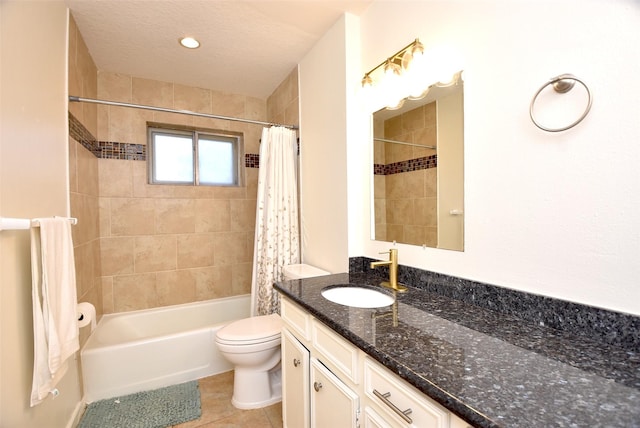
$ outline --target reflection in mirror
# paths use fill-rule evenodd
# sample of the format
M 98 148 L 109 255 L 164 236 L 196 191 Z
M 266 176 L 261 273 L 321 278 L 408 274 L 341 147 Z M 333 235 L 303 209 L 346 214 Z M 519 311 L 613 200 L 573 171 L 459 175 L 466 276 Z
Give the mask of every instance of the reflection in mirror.
M 454 83 L 445 87 L 433 85 L 425 97 L 418 100 L 406 99 L 398 109 L 383 109 L 373 114 L 374 173 L 373 218 L 375 229 L 372 239 L 460 251 L 464 251 L 464 233 L 463 148 L 464 144 L 463 117 L 463 82 L 459 72 Z

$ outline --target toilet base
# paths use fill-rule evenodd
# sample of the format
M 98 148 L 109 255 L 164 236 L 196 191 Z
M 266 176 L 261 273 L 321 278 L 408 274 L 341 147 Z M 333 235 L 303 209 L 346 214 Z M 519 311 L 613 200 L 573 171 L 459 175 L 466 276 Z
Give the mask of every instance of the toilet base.
M 259 372 L 248 370 L 244 370 L 236 368 L 234 372 L 234 388 L 232 400 L 232 405 L 239 409 L 255 409 L 265 407 L 280 402 L 282 399 L 281 367 L 279 363 L 274 369 L 264 372 Z

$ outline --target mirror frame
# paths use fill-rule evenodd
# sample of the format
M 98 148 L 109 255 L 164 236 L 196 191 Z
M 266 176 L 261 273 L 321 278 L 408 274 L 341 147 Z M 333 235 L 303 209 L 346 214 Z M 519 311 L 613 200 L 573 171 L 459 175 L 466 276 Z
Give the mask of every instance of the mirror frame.
M 372 113 L 370 117 L 371 157 L 372 161 L 370 207 L 371 229 L 369 237 L 373 240 L 459 251 L 464 251 L 464 84 L 460 70 L 449 85 L 437 84 L 431 85 L 425 96 L 418 99 L 406 98 L 395 108 L 383 108 Z M 382 144 L 393 147 L 384 151 L 390 152 L 391 162 L 375 165 L 376 159 L 382 157 L 388 159 L 388 155 L 376 155 L 376 138 L 381 131 L 375 121 L 399 117 L 405 112 L 412 112 L 414 119 L 423 120 L 418 115 L 425 114 L 425 121 L 433 120 L 434 130 L 421 131 L 423 144 L 416 144 L 415 138 L 406 135 L 402 138 L 395 139 L 386 134 L 382 137 L 393 141 Z M 382 239 L 377 239 L 376 210 L 386 218 L 390 215 L 397 224 L 391 236 L 387 235 Z M 394 206 L 387 206 L 389 195 L 387 186 L 391 186 L 391 192 L 395 194 Z M 403 132 L 398 130 L 400 125 L 391 123 L 387 126 L 395 135 Z M 376 198 L 376 191 L 383 187 L 386 198 Z M 432 104 L 428 112 L 418 112 L 413 110 Z M 401 225 L 408 217 L 413 224 Z M 384 176 L 385 185 L 380 185 L 380 175 Z M 442 145 L 443 138 L 454 143 Z M 442 111 L 453 111 L 450 115 L 443 115 Z M 418 239 L 402 238 L 407 234 Z M 429 150 L 428 146 L 437 146 L 436 150 Z M 412 175 L 400 176 L 406 172 Z M 381 233 L 388 234 L 386 228 Z

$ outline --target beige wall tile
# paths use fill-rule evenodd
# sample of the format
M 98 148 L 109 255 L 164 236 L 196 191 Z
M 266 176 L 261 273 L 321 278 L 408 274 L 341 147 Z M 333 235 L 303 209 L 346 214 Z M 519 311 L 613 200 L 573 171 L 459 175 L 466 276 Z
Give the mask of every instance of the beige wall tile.
M 135 133 L 134 124 L 134 116 L 135 114 L 133 109 L 121 107 L 109 106 L 109 121 L 107 141 L 126 143 L 131 142 L 134 138 Z
M 98 74 L 98 97 L 105 100 L 132 103 L 132 80 L 131 76 L 111 72 L 99 71 Z
M 424 194 L 428 197 L 437 197 L 437 168 L 430 168 L 425 170 L 424 169 L 425 179 L 425 190 Z
M 195 201 L 195 232 L 226 232 L 231 231 L 231 216 L 230 201 L 222 199 L 215 200 L 211 199 L 200 199 Z
M 102 291 L 102 307 L 103 313 L 111 313 L 115 312 L 114 305 L 114 296 L 113 277 L 101 277 Z
M 246 199 L 246 187 L 213 187 L 216 200 L 217 199 Z
M 191 199 L 155 199 L 155 232 L 160 234 L 169 233 L 191 233 L 195 232 L 195 201 Z
M 156 290 L 159 303 L 162 306 L 173 305 L 194 302 L 196 297 L 195 288 L 195 280 L 189 271 L 172 271 L 168 272 L 158 272 L 156 276 Z
M 78 181 L 78 192 L 85 194 L 98 196 L 98 160 L 94 155 L 81 145 L 78 145 L 76 153 L 77 171 L 78 177 L 82 177 L 82 179 Z
M 418 198 L 425 197 L 425 170 L 419 170 L 417 171 L 412 171 L 403 173 L 400 175 L 404 175 L 403 190 L 404 197 L 409 198 Z
M 241 232 L 214 233 L 214 262 L 216 266 L 231 265 L 244 262 L 251 259 L 254 254 L 250 254 L 246 241 L 246 233 Z
M 231 224 L 231 231 L 250 231 L 255 228 L 256 210 L 256 200 L 230 200 Z
M 212 114 L 239 118 L 243 118 L 245 113 L 245 96 L 212 90 L 211 95 Z
M 110 201 L 110 236 L 151 235 L 155 233 L 155 205 L 154 200 L 150 199 L 118 198 L 111 198 Z
M 134 251 L 134 268 L 136 273 L 155 272 L 169 270 L 175 270 L 177 266 L 177 241 L 175 235 L 155 235 L 151 236 L 139 236 L 135 238 Z
M 124 160 L 106 159 L 100 159 L 98 162 L 99 180 L 99 195 L 102 197 L 127 197 L 129 198 L 133 196 L 133 181 L 132 166 L 133 162 Z
M 146 105 L 158 107 L 173 108 L 173 83 L 163 82 L 155 80 L 132 77 L 132 102 L 136 104 Z
M 421 226 L 409 225 L 404 226 L 405 243 L 412 245 L 423 245 L 427 240 L 427 231 L 425 227 Z
M 267 104 L 265 100 L 253 97 L 245 97 L 245 118 L 255 120 L 263 121 L 267 120 Z M 250 125 L 255 128 L 261 129 L 260 127 L 255 125 Z
M 253 269 L 253 265 L 250 261 L 246 263 L 241 263 L 233 265 L 232 270 L 232 291 L 233 295 L 251 294 L 252 277 Z
M 78 192 L 78 184 L 77 153 L 78 147 L 80 144 L 71 137 L 67 140 L 69 141 L 69 188 L 70 192 Z
M 156 290 L 156 273 L 147 273 L 141 274 L 118 276 L 113 278 L 113 290 L 114 312 L 123 312 L 142 309 L 146 309 L 160 306 Z
M 196 300 L 199 301 L 224 297 L 231 296 L 233 292 L 232 287 L 232 265 L 218 266 L 206 268 L 190 269 L 189 271 L 194 278 L 195 286 Z
M 99 218 L 99 235 L 102 237 L 111 236 L 111 200 L 107 198 L 99 198 L 98 202 Z
M 97 127 L 97 133 L 95 136 L 98 141 L 109 141 L 109 106 L 101 105 L 97 105 L 97 118 L 98 122 Z
M 177 235 L 177 268 L 180 269 L 202 267 L 209 267 L 214 265 L 213 236 L 208 233 L 199 233 L 195 234 Z
M 100 244 L 102 272 L 101 276 L 110 276 L 128 274 L 134 274 L 134 256 L 135 238 L 131 237 L 112 237 L 110 238 L 101 238 Z
M 180 110 L 187 110 L 195 112 L 210 114 L 211 112 L 211 95 L 209 90 L 176 84 L 174 86 L 174 108 Z

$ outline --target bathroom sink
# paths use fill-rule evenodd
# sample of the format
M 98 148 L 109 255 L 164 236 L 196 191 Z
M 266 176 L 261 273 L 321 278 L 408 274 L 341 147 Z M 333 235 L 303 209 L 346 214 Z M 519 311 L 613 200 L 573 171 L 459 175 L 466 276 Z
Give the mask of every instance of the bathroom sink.
M 375 308 L 388 306 L 394 303 L 395 297 L 390 293 L 371 286 L 347 284 L 341 285 L 334 285 L 326 287 L 321 291 L 321 295 L 328 300 L 342 305 L 361 308 Z

